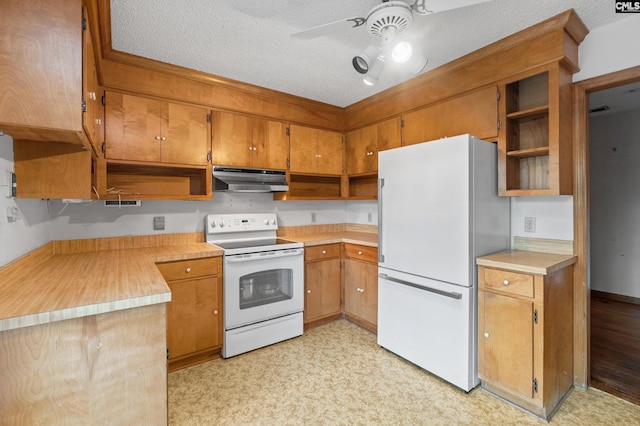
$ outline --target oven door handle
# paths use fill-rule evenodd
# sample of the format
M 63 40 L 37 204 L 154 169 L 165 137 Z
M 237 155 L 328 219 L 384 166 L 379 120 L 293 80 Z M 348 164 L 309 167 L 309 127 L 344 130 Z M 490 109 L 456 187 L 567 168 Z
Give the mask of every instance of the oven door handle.
M 303 255 L 304 251 L 303 249 L 289 249 L 291 250 L 271 251 L 254 253 L 233 255 L 228 256 L 224 256 L 224 263 L 235 263 L 251 261 L 267 260 L 272 259 L 286 257 L 299 256 Z

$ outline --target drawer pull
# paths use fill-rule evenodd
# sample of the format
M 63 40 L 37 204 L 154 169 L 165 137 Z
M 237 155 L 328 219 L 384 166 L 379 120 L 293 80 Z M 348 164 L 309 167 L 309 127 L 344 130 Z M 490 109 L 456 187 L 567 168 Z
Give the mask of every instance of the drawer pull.
M 322 250 L 322 254 L 325 255 L 327 253 L 326 250 Z
M 191 272 L 191 268 L 189 267 L 187 267 L 185 271 L 186 273 L 190 273 Z
M 363 255 L 363 252 L 362 251 L 358 251 L 358 255 Z
M 485 338 L 488 338 L 490 336 L 488 332 L 485 332 L 484 335 Z
M 506 280 L 506 278 L 503 282 L 504 285 L 507 286 L 510 284 L 509 280 Z
M 307 294 L 311 294 L 311 290 L 309 288 L 307 291 Z

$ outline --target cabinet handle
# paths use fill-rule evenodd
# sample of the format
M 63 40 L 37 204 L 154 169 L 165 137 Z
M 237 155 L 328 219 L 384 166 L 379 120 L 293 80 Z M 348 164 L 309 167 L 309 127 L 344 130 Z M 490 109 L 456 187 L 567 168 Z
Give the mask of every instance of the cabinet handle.
M 191 268 L 189 267 L 187 267 L 185 271 L 186 273 L 190 273 L 191 272 Z
M 357 288 L 357 292 L 364 293 L 364 289 L 362 288 Z
M 322 254 L 325 255 L 326 254 L 326 250 L 322 250 Z
M 507 286 L 510 284 L 508 280 L 505 279 L 503 282 L 504 285 Z
M 363 255 L 363 252 L 362 251 L 358 251 L 358 255 Z
M 307 291 L 307 294 L 311 294 L 311 290 L 309 288 Z
M 487 332 L 485 332 L 484 335 L 485 338 L 488 338 L 489 337 L 489 333 Z
M 218 310 L 214 310 L 213 313 L 214 315 L 218 315 Z
M 159 140 L 157 141 L 161 140 L 161 137 L 160 136 L 155 136 L 155 140 Z
M 166 137 L 161 137 L 162 142 L 163 141 L 166 141 Z

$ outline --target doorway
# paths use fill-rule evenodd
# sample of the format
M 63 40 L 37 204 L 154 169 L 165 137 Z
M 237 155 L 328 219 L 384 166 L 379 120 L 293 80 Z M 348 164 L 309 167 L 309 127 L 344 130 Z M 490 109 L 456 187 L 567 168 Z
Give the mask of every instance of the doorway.
M 640 66 L 631 69 L 577 83 L 574 100 L 576 107 L 575 147 L 576 151 L 574 199 L 575 231 L 575 251 L 580 260 L 576 266 L 576 309 L 585 313 L 584 320 L 576 320 L 576 385 L 583 372 L 585 383 L 640 405 L 640 390 L 636 384 L 640 381 L 640 359 L 634 359 L 640 351 L 640 306 L 634 303 L 640 300 L 637 296 L 637 273 L 630 281 L 619 274 L 627 272 L 640 251 L 640 235 L 630 236 L 637 227 L 625 228 L 628 215 L 637 217 L 639 194 L 632 203 L 633 193 L 638 194 L 637 180 L 631 179 L 637 166 L 627 167 L 629 161 L 640 159 L 640 144 L 627 145 L 636 139 L 633 129 L 621 124 L 626 120 L 640 129 L 640 105 L 620 105 L 620 102 L 640 102 Z

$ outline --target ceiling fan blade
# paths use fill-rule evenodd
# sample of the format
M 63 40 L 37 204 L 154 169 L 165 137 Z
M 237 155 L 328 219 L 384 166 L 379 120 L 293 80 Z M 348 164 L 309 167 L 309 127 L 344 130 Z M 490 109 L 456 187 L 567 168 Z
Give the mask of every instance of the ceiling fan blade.
M 490 1 L 492 0 L 417 0 L 413 6 L 417 13 L 424 14 L 421 8 L 425 8 L 428 12 L 426 13 L 435 13 L 464 7 L 486 2 Z
M 366 22 L 366 18 L 358 17 L 355 17 L 321 25 L 304 30 L 290 35 L 291 38 L 307 39 L 311 39 L 337 32 L 361 26 Z

